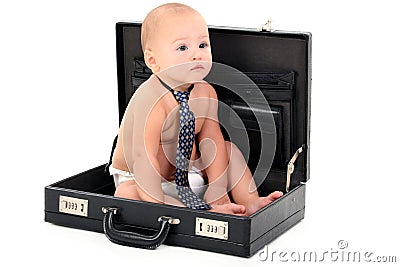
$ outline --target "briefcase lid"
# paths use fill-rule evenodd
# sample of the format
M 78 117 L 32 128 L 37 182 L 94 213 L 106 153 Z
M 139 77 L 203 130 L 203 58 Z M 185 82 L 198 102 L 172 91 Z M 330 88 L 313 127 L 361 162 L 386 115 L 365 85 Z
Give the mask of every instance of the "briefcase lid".
M 278 79 L 276 90 L 266 90 L 264 94 L 270 106 L 277 106 L 281 113 L 278 118 L 282 120 L 282 125 L 277 125 L 277 130 L 281 131 L 277 137 L 277 147 L 275 155 L 279 155 L 280 160 L 274 160 L 272 168 L 276 167 L 286 172 L 289 168 L 291 161 L 296 160 L 292 167 L 296 167 L 293 176 L 299 182 L 305 182 L 309 179 L 310 167 L 310 126 L 311 82 L 311 33 L 305 32 L 270 31 L 263 28 L 255 29 L 209 26 L 209 30 L 213 59 L 212 61 L 228 65 L 250 75 L 255 81 L 258 76 L 253 74 L 262 71 L 268 75 L 268 79 Z M 116 43 L 118 86 L 119 120 L 121 121 L 128 103 L 134 92 L 140 84 L 140 79 L 146 80 L 152 73 L 143 63 L 143 54 L 141 46 L 141 22 L 118 22 L 116 26 Z M 287 82 L 290 89 L 281 90 L 279 84 L 286 86 Z M 296 155 L 299 151 L 303 152 L 296 159 Z

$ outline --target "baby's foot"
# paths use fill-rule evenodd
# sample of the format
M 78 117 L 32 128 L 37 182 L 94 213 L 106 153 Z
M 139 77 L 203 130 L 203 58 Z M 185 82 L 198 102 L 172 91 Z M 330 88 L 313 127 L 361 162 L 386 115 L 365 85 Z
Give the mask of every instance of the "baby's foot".
M 243 216 L 246 214 L 246 210 L 245 206 L 236 204 L 234 203 L 229 203 L 227 204 L 218 205 L 216 204 L 212 205 L 212 209 L 209 211 L 215 212 L 229 214 L 241 216 Z
M 283 193 L 279 191 L 274 191 L 274 192 L 265 197 L 260 197 L 255 201 L 254 201 L 248 205 L 247 204 L 246 211 L 246 216 L 248 216 L 252 214 L 258 210 L 269 204 L 283 195 Z

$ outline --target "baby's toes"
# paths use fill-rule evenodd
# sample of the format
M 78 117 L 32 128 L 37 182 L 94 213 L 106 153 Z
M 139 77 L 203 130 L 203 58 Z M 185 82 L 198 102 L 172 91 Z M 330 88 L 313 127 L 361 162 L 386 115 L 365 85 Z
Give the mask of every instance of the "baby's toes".
M 275 191 L 267 196 L 269 197 L 268 198 L 272 200 L 270 201 L 273 201 L 277 199 L 283 195 L 284 194 L 280 191 Z
M 240 215 L 241 215 L 245 214 L 246 210 L 245 206 L 232 203 L 230 203 L 229 205 L 228 203 L 230 210 L 231 210 L 233 214 Z

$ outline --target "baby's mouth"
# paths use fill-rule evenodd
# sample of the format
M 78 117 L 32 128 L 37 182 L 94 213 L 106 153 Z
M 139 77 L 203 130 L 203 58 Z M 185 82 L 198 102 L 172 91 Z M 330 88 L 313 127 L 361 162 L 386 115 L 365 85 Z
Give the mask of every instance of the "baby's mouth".
M 204 66 L 200 64 L 198 64 L 189 70 L 192 70 L 190 71 L 199 70 L 203 70 L 204 68 Z

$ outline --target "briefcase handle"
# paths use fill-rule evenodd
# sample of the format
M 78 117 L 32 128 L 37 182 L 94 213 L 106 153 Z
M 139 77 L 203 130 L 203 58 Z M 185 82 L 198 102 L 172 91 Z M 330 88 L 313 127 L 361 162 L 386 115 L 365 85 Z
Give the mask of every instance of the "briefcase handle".
M 114 225 L 114 216 L 118 213 L 118 208 L 106 207 L 108 208 L 103 207 L 103 213 L 105 213 L 103 221 L 103 229 L 105 234 L 110 241 L 117 244 L 127 246 L 149 249 L 154 249 L 161 245 L 165 240 L 169 232 L 171 224 L 179 224 L 179 219 L 175 219 L 171 217 L 167 216 L 162 216 L 157 219 L 160 223 L 158 231 L 153 235 L 144 235 L 144 234 L 126 231 L 116 229 Z

